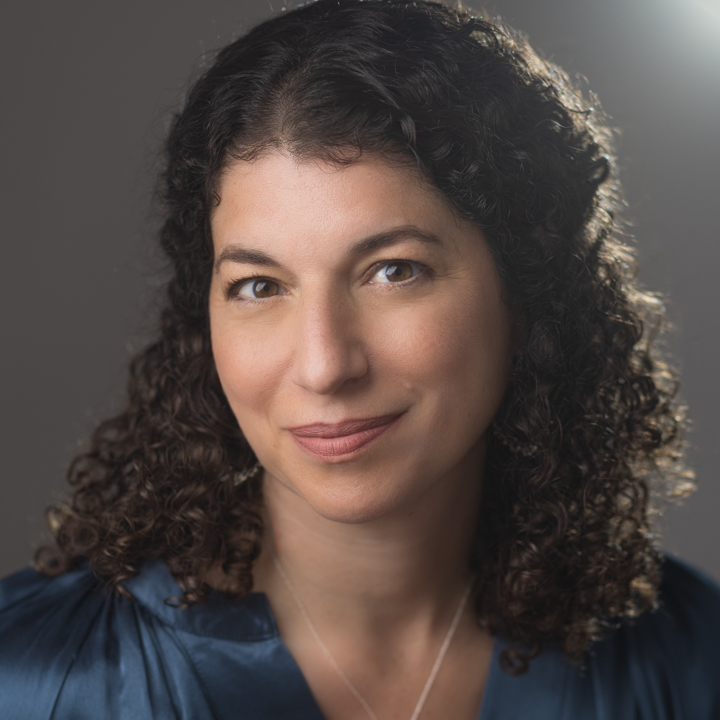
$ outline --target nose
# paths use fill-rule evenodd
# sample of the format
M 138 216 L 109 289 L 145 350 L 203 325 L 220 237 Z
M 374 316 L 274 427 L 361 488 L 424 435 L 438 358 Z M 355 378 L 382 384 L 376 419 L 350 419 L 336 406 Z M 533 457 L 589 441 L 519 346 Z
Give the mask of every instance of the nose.
M 334 393 L 347 381 L 363 377 L 368 372 L 368 362 L 359 327 L 359 319 L 351 301 L 341 299 L 328 293 L 323 296 L 304 297 L 298 308 L 294 361 L 292 372 L 293 381 L 298 385 L 316 394 L 325 395 Z

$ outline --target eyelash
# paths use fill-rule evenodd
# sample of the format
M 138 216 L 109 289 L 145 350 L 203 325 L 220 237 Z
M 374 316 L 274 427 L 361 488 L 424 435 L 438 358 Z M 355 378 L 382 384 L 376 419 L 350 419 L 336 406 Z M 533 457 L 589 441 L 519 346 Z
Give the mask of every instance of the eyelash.
M 374 264 L 368 272 L 372 278 L 382 267 L 391 265 L 395 263 L 401 263 L 416 267 L 418 271 L 416 275 L 406 280 L 400 281 L 396 283 L 375 283 L 384 286 L 389 290 L 394 290 L 407 287 L 424 277 L 433 278 L 433 273 L 431 268 L 419 262 L 401 259 L 394 259 L 392 260 L 384 260 Z M 252 273 L 251 275 L 238 280 L 230 281 L 226 284 L 226 296 L 233 301 L 252 304 L 261 303 L 278 296 L 273 296 L 270 298 L 253 298 L 237 295 L 236 291 L 244 285 L 255 280 L 266 280 L 281 285 L 275 280 L 259 273 Z

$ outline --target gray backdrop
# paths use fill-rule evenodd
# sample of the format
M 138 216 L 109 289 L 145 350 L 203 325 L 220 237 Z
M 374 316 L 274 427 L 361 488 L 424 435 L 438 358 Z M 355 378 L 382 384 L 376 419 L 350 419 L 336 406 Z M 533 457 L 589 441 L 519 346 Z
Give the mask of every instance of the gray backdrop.
M 5 0 L 0 10 L 0 144 L 2 254 L 0 258 L 2 473 L 0 483 L 0 576 L 25 565 L 44 536 L 43 509 L 63 492 L 66 465 L 97 421 L 119 406 L 124 386 L 124 369 L 131 352 L 149 338 L 153 317 L 147 310 L 158 284 L 150 196 L 159 145 L 171 113 L 204 55 L 235 37 L 244 27 L 282 8 L 279 0 L 125 0 L 108 4 L 88 0 Z M 643 283 L 668 295 L 676 332 L 670 343 L 684 377 L 683 394 L 693 417 L 690 458 L 699 475 L 700 489 L 684 506 L 664 513 L 665 545 L 720 579 L 718 453 L 720 386 L 717 380 L 718 336 L 718 173 L 720 169 L 720 6 L 718 0 L 491 0 L 485 6 L 528 34 L 533 44 L 572 73 L 584 76 L 618 127 L 622 176 L 630 203 L 626 216 L 633 224 L 640 252 Z

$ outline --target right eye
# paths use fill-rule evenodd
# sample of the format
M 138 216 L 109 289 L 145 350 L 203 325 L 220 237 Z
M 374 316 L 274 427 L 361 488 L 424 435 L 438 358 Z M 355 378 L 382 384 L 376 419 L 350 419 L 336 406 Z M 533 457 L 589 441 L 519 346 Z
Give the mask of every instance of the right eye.
M 282 294 L 280 285 L 275 281 L 264 278 L 252 278 L 234 283 L 230 290 L 230 294 L 239 299 L 246 301 L 251 301 L 260 300 L 273 297 Z

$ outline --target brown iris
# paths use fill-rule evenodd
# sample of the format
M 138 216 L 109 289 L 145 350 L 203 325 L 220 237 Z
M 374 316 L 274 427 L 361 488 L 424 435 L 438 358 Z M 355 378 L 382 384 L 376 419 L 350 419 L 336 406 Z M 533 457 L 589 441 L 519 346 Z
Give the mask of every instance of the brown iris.
M 253 292 L 256 298 L 264 298 L 271 297 L 278 294 L 279 290 L 279 285 L 273 281 L 265 280 L 255 280 L 252 285 Z
M 390 282 L 399 281 L 403 281 L 412 278 L 412 268 L 409 263 L 398 263 L 396 264 L 388 264 L 385 275 Z

